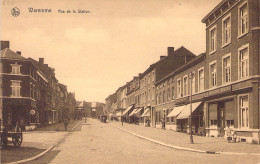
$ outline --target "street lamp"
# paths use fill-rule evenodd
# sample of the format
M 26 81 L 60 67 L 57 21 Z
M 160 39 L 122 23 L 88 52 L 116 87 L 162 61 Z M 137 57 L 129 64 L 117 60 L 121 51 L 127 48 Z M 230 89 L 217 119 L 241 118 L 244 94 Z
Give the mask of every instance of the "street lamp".
M 193 143 L 192 128 L 192 81 L 194 77 L 194 73 L 192 72 L 189 73 L 190 85 L 190 120 L 189 118 L 190 122 L 189 120 L 190 132 L 190 143 L 193 144 L 194 142 Z

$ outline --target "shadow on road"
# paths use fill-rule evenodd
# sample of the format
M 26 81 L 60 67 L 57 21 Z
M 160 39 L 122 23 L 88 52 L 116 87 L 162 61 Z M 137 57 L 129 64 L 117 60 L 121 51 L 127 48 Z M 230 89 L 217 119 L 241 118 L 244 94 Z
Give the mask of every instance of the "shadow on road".
M 39 149 L 31 147 L 23 147 L 17 148 L 13 146 L 8 146 L 7 148 L 1 149 L 1 163 L 7 163 L 16 161 L 25 159 L 30 158 L 39 154 L 44 151 L 46 150 L 44 149 Z
M 60 150 L 52 150 L 50 151 L 43 156 L 39 158 L 29 162 L 25 163 L 26 164 L 43 164 L 50 163 L 60 152 Z

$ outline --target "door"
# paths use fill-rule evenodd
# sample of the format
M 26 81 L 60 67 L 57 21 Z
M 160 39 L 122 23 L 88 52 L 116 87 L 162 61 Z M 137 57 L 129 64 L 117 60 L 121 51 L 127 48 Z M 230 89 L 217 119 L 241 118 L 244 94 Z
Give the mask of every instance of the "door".
M 225 125 L 225 103 L 223 102 L 219 102 L 218 105 L 218 123 L 219 135 L 220 137 L 224 137 L 225 133 L 224 129 Z

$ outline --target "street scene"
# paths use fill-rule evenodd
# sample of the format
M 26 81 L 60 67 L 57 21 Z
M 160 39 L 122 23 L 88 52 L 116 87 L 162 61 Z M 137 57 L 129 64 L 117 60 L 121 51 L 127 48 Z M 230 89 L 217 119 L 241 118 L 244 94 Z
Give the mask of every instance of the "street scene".
M 260 18 L 260 0 L 200 0 L 196 1 L 186 0 L 121 0 L 99 1 L 84 0 L 59 2 L 34 0 L 23 1 L 3 0 L 1 4 L 0 45 L 0 123 L 1 163 L 99 163 L 244 163 L 260 163 Z
M 259 152 L 259 145 L 245 145 L 244 143 L 229 144 L 224 139 L 212 138 L 207 139 L 199 137 L 193 138 L 197 144 L 193 145 L 189 145 L 189 138 L 175 132 L 169 131 L 164 131 L 161 129 L 153 129 L 130 124 L 122 126 L 120 122 L 115 122 L 103 123 L 95 119 L 88 119 L 85 124 L 83 120 L 81 131 L 77 131 L 69 134 L 66 139 L 56 146 L 49 152 L 40 158 L 30 162 L 29 163 L 90 163 L 258 163 L 260 159 Z M 223 151 L 232 151 L 238 153 L 246 152 L 257 153 L 259 154 L 252 155 L 220 154 L 210 154 L 174 149 L 157 144 L 145 139 L 142 139 L 119 129 L 117 127 L 133 132 L 137 134 L 169 144 L 176 144 L 181 147 L 188 147 L 200 150 Z M 179 140 L 181 136 L 184 140 Z M 170 135 L 172 139 L 168 139 Z M 243 150 L 240 149 L 244 146 Z M 162 135 L 161 132 L 165 132 Z M 222 146 L 219 146 L 221 142 Z

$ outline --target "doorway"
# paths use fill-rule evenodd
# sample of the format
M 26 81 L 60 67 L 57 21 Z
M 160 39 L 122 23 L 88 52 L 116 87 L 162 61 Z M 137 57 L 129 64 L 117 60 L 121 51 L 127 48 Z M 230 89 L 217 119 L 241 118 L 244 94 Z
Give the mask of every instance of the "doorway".
M 224 137 L 225 133 L 225 129 L 224 131 L 225 125 L 225 103 L 223 102 L 219 102 L 218 105 L 218 114 L 217 112 L 218 118 L 218 125 L 219 133 L 219 137 Z

